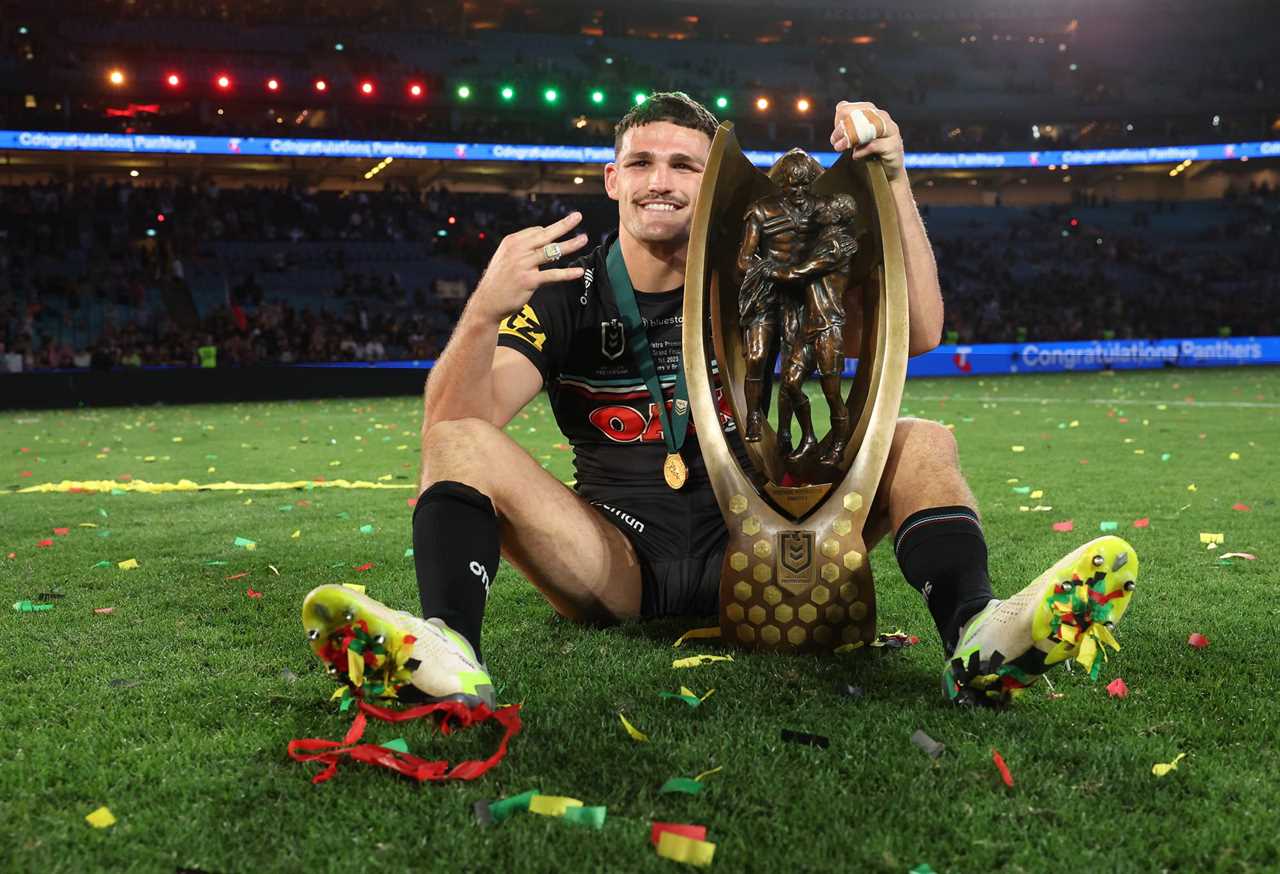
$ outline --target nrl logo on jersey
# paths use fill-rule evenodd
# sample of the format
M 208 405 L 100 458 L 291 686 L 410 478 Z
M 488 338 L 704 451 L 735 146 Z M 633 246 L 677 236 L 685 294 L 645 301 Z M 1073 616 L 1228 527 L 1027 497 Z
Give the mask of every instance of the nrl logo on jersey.
M 610 360 L 616 360 L 621 356 L 625 348 L 625 335 L 622 323 L 617 319 L 612 319 L 601 323 L 601 352 L 604 357 Z

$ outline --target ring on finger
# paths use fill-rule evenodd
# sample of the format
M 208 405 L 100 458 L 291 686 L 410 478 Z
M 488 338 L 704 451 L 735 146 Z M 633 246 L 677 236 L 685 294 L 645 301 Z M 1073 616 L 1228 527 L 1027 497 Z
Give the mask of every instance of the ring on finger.
M 562 257 L 562 251 L 559 243 L 550 243 L 542 247 L 543 263 L 549 263 L 558 260 Z

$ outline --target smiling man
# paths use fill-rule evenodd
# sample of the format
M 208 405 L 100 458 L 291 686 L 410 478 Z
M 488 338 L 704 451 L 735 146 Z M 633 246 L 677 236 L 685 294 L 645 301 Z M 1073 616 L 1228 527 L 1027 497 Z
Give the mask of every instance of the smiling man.
M 340 679 L 410 685 L 426 698 L 493 703 L 493 686 L 481 656 L 481 623 L 491 582 L 504 555 L 563 616 L 583 622 L 715 613 L 727 534 L 688 418 L 681 357 L 682 294 L 692 212 L 717 121 L 702 105 L 679 92 L 654 95 L 623 117 L 616 127 L 616 158 L 605 167 L 605 191 L 619 206 L 619 228 L 599 247 L 564 266 L 550 266 L 587 246 L 586 234 L 570 235 L 582 217 L 576 212 L 549 226 L 524 229 L 502 240 L 426 385 L 420 492 L 413 519 L 413 541 L 423 618 L 396 611 L 342 586 L 321 586 L 306 597 L 302 619 L 313 648 Z M 1095 639 L 1094 622 L 1117 621 L 1127 604 L 1138 561 L 1119 538 L 1101 538 L 1074 551 L 1008 602 L 994 601 L 987 573 L 987 550 L 973 495 L 961 474 L 953 434 L 935 421 L 901 419 L 863 537 L 869 548 L 891 531 L 902 574 L 925 597 L 948 657 L 943 686 L 954 701 L 998 701 Z M 942 305 L 934 259 L 906 177 L 901 136 L 891 117 L 871 104 L 842 102 L 836 107 L 831 143 L 882 163 L 894 194 L 906 262 L 912 355 L 936 347 L 942 328 Z M 504 426 L 545 387 L 560 428 L 573 447 L 577 485 L 568 489 L 504 433 Z M 845 349 L 859 349 L 860 326 L 851 319 L 844 331 Z M 720 422 L 745 460 L 726 404 Z M 852 145 L 843 132 L 851 120 L 855 130 L 878 129 Z M 873 113 L 882 124 L 874 126 L 855 113 Z M 353 639 L 362 640 L 363 653 L 348 652 Z

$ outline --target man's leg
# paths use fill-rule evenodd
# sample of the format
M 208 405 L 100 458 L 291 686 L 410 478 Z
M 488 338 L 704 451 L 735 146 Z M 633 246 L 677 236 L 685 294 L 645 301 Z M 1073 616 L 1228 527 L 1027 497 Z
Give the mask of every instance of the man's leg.
M 744 392 L 747 416 L 743 438 L 747 443 L 760 441 L 764 420 L 764 402 L 765 370 L 772 365 L 771 353 L 773 344 L 774 324 L 764 319 L 759 319 L 744 328 L 744 347 L 743 352 L 746 364 L 746 372 L 744 382 Z
M 460 547 L 474 534 L 459 523 L 468 516 L 466 502 L 457 499 L 456 493 L 465 493 L 473 506 L 486 498 L 491 504 L 487 522 L 503 553 L 542 593 L 558 612 L 575 621 L 605 621 L 639 616 L 641 604 L 641 574 L 634 548 L 624 535 L 589 504 L 548 473 L 502 430 L 478 418 L 438 423 L 427 431 L 422 440 L 423 469 L 420 484 L 423 491 L 415 517 L 415 556 L 425 612 L 461 607 L 471 613 L 477 630 L 484 601 L 473 607 L 477 583 L 470 553 Z M 424 520 L 422 503 L 443 505 Z M 497 567 L 487 569 L 491 578 Z
M 993 598 L 987 571 L 987 550 L 975 499 L 961 473 L 956 442 L 950 430 L 935 421 L 901 417 L 897 423 L 886 466 L 863 536 L 869 550 L 885 535 L 896 531 L 895 552 L 907 582 L 923 594 L 948 654 L 953 649 L 961 626 Z

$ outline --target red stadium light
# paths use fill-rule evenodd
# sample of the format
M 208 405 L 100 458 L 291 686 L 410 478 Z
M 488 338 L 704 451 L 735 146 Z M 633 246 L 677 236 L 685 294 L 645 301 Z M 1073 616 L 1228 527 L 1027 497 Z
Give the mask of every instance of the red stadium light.
M 269 78 L 266 83 L 266 88 L 270 91 L 275 92 L 279 90 L 280 86 L 279 81 L 275 78 Z
M 232 82 L 231 78 L 226 73 L 221 73 L 215 79 L 215 83 L 218 88 L 224 90 L 230 89 Z
M 447 220 L 448 225 L 453 225 L 457 223 L 456 216 L 450 215 Z
M 176 73 L 169 73 L 166 77 L 166 82 L 169 87 L 176 88 L 180 87 L 182 83 L 180 75 Z
M 360 92 L 366 96 L 372 96 L 375 90 L 373 82 L 366 80 L 360 83 L 359 88 Z
M 1071 227 L 1076 227 L 1080 224 L 1078 218 L 1070 218 L 1070 223 Z
M 166 221 L 166 216 L 162 213 L 158 213 L 156 216 L 156 222 L 162 223 Z
M 314 84 L 314 87 L 317 92 L 325 92 L 328 86 L 326 81 L 322 79 L 317 79 Z
M 408 92 L 411 97 L 416 98 L 423 96 L 424 90 L 422 84 L 416 83 L 410 83 L 408 87 Z

